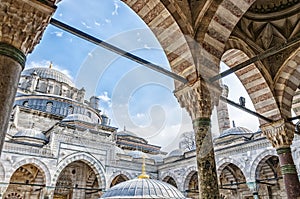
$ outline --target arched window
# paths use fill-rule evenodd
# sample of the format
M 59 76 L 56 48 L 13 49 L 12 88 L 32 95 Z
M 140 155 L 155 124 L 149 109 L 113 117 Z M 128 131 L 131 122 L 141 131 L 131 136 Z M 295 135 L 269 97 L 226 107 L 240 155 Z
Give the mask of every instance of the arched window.
M 87 112 L 87 115 L 90 119 L 91 117 L 91 112 Z
M 24 101 L 23 104 L 24 107 L 28 107 L 28 101 Z
M 68 115 L 71 114 L 73 114 L 74 109 L 73 106 L 69 106 L 68 109 Z
M 46 112 L 51 112 L 52 111 L 53 103 L 51 102 L 47 102 L 46 105 Z

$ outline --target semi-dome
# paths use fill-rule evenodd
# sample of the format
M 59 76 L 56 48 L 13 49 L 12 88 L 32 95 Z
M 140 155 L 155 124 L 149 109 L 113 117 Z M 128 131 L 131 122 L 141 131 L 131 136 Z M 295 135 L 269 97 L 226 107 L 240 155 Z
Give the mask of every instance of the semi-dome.
M 114 186 L 109 189 L 103 194 L 101 198 L 104 199 L 123 199 L 121 198 L 132 199 L 152 198 L 161 199 L 185 199 L 185 196 L 176 188 L 168 183 L 157 180 L 151 179 L 133 179 L 118 184 Z
M 234 128 L 230 128 L 222 132 L 222 135 L 221 133 L 220 137 L 224 137 L 230 135 L 239 135 L 246 134 L 250 134 L 254 133 L 250 130 L 246 128 L 242 127 L 232 127 Z
M 172 151 L 168 154 L 168 157 L 182 156 L 184 153 L 185 152 L 181 149 L 176 149 Z
M 156 154 L 158 155 L 151 155 L 151 157 L 150 158 L 154 160 L 156 163 L 159 162 L 163 162 L 163 161 L 166 156 L 161 154 Z
M 27 69 L 22 72 L 21 76 L 30 76 L 34 74 L 40 77 L 40 78 L 49 79 L 53 79 L 57 81 L 58 82 L 62 82 L 68 84 L 68 85 L 73 87 L 75 86 L 72 80 L 66 75 L 61 72 L 56 70 L 52 68 L 40 67 L 34 67 L 36 68 L 31 68 Z
M 34 129 L 24 129 L 19 131 L 12 137 L 15 138 L 29 138 L 33 139 L 40 140 L 47 142 L 48 140 L 46 136 L 41 131 Z
M 89 123 L 93 123 L 92 119 L 86 115 L 80 114 L 70 114 L 61 121 L 65 122 L 68 122 L 81 121 Z

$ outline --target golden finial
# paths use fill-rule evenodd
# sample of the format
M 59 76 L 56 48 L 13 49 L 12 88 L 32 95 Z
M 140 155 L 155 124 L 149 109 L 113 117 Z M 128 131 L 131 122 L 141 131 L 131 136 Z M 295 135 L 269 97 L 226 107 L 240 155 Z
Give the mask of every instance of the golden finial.
M 142 171 L 141 175 L 138 176 L 138 179 L 149 179 L 149 175 L 146 174 L 145 160 L 145 156 L 143 156 L 143 158 Z
M 51 70 L 53 66 L 52 61 L 51 60 L 49 67 Z

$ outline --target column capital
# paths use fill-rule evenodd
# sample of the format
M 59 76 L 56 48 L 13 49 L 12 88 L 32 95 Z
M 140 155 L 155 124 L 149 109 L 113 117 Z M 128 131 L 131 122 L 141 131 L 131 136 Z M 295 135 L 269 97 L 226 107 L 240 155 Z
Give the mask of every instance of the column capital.
M 280 119 L 280 120 L 273 122 L 261 125 L 260 127 L 263 133 L 270 141 L 271 142 L 273 147 L 277 149 L 282 148 L 286 148 L 291 146 L 294 136 L 295 129 L 295 125 L 293 123 L 285 121 L 284 119 Z
M 14 48 L 18 49 L 25 55 L 31 52 L 36 44 L 38 44 L 40 40 L 45 29 L 49 23 L 50 19 L 52 15 L 56 9 L 55 3 L 58 1 L 54 0 L 2 0 L 0 6 L 0 43 L 2 43 L 13 46 Z
M 213 86 L 209 86 L 202 80 L 200 79 L 195 82 L 182 88 L 180 88 L 174 91 L 174 94 L 182 108 L 186 108 L 192 119 L 194 120 L 198 118 L 210 118 L 210 117 L 212 113 L 213 106 L 218 102 L 219 97 L 221 93 L 221 89 Z

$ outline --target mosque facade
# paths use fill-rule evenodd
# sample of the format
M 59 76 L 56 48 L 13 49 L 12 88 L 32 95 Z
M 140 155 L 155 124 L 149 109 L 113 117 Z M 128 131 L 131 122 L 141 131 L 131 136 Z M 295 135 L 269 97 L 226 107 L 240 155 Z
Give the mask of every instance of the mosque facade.
M 180 147 L 166 155 L 159 146 L 151 145 L 148 141 L 125 129 L 121 131 L 110 125 L 110 120 L 101 110 L 99 99 L 93 95 L 89 100 L 85 100 L 85 90 L 76 88 L 72 80 L 62 73 L 50 67 L 48 68 L 32 68 L 24 70 L 21 76 L 0 160 L 0 198 L 32 199 L 45 198 L 63 199 L 78 198 L 99 198 L 111 187 L 122 182 L 135 179 L 141 172 L 141 167 L 144 157 L 148 175 L 153 179 L 158 179 L 176 187 L 184 196 L 191 198 L 199 198 L 199 187 L 195 149 L 186 150 Z M 269 199 L 286 198 L 286 194 L 277 153 L 268 140 L 260 131 L 254 132 L 242 127 L 235 127 L 229 128 L 229 120 L 226 104 L 219 103 L 218 114 L 221 134 L 213 138 L 217 173 L 221 196 L 226 199 L 237 198 L 245 199 L 256 198 Z M 296 134 L 291 149 L 298 173 L 300 168 L 300 137 Z M 204 155 L 209 152 L 209 148 L 202 147 L 200 153 Z M 297 112 L 300 103 L 296 99 L 294 106 Z M 211 166 L 208 161 L 204 168 Z

